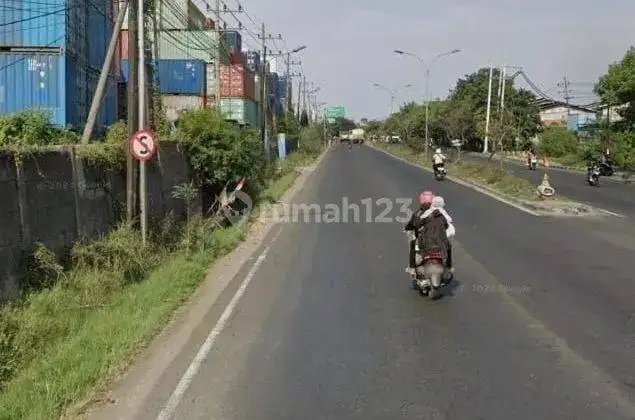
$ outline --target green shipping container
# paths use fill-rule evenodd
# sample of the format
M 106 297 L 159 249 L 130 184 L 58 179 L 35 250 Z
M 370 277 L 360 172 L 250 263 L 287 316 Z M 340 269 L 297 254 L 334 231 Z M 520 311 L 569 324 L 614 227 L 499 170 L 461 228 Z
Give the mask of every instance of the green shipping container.
M 205 24 L 207 19 L 204 14 L 196 4 L 191 0 L 170 0 L 169 2 L 163 1 L 155 2 L 156 6 L 156 15 L 158 27 L 164 30 L 202 28 Z M 127 9 L 122 28 L 124 30 L 128 30 L 128 9 Z
M 245 99 L 226 98 L 222 98 L 220 102 L 220 110 L 225 119 L 237 121 L 242 124 L 247 124 L 254 128 L 259 127 L 259 111 L 258 104 L 253 101 Z
M 216 55 L 217 33 L 212 30 L 180 30 L 176 31 L 164 31 L 160 32 L 158 38 L 159 50 L 158 54 L 160 59 L 181 59 L 200 60 L 209 63 L 213 62 Z M 229 64 L 229 56 L 221 47 L 221 64 Z

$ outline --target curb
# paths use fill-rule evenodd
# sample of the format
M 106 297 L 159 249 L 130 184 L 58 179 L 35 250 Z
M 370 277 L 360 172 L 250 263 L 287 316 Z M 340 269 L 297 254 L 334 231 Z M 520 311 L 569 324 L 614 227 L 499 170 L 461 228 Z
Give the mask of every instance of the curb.
M 604 215 L 609 215 L 617 217 L 624 217 L 622 215 L 580 203 L 573 202 L 575 210 L 572 212 L 563 207 L 559 209 L 552 208 L 548 209 L 541 207 L 538 203 L 534 204 L 523 200 L 501 196 L 499 193 L 492 189 L 474 182 L 465 180 L 448 175 L 446 175 L 446 179 L 458 184 L 469 188 L 514 208 L 536 217 L 560 217 L 564 216 L 573 217 L 584 217 Z M 432 174 L 432 170 L 424 166 L 410 162 L 406 159 L 374 146 L 368 146 L 378 151 L 384 153 L 393 158 L 399 160 L 412 166 L 426 171 Z
M 545 169 L 556 169 L 570 172 L 583 173 L 587 172 L 583 169 L 576 167 L 569 166 L 557 164 L 549 164 L 549 166 L 545 166 L 539 163 L 538 167 Z M 611 177 L 603 177 L 613 182 L 624 183 L 623 177 L 627 174 L 623 172 L 615 172 Z M 517 159 L 509 157 L 503 157 L 498 159 L 520 164 L 524 164 L 525 161 L 521 159 Z

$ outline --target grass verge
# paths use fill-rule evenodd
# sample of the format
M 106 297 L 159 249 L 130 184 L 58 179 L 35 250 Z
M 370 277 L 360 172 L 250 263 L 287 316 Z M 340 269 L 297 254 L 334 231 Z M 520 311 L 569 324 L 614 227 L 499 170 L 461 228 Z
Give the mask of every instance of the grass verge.
M 233 250 L 244 238 L 250 228 L 247 223 L 223 229 L 209 227 L 204 220 L 194 216 L 188 223 L 187 229 L 179 230 L 174 241 L 178 246 L 150 246 L 140 253 L 140 240 L 136 232 L 124 226 L 93 243 L 76 247 L 73 252 L 73 269 L 65 273 L 44 251 L 45 271 L 57 279 L 48 290 L 31 294 L 19 304 L 5 309 L 0 314 L 0 420 L 59 418 L 67 409 L 87 400 L 94 391 L 102 389 L 125 370 L 139 353 L 166 324 L 174 312 L 194 291 L 205 277 L 208 266 L 218 258 Z M 299 175 L 298 167 L 312 162 L 316 157 L 298 154 L 290 156 L 282 165 L 276 179 L 256 200 L 279 200 Z
M 448 175 L 474 183 L 504 197 L 518 200 L 531 201 L 540 201 L 536 191 L 536 186 L 525 180 L 512 175 L 506 170 L 500 166 L 498 162 L 493 162 L 492 164 L 468 162 L 460 162 L 458 163 L 452 163 L 447 165 Z M 400 157 L 408 161 L 430 169 L 431 165 L 430 161 L 421 154 L 404 145 L 380 143 L 374 143 L 372 146 Z M 562 196 L 555 200 L 563 200 Z

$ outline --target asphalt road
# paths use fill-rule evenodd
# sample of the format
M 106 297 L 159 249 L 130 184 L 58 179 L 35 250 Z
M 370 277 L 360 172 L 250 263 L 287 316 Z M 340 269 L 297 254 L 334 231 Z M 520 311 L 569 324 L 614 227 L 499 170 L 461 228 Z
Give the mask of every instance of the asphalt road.
M 557 192 L 573 200 L 591 205 L 629 217 L 635 217 L 635 183 L 626 184 L 617 177 L 600 177 L 600 188 L 589 186 L 583 173 L 558 169 L 539 168 L 535 171 L 530 171 L 520 163 L 505 161 L 504 166 L 518 177 L 525 179 L 537 186 L 541 183 L 545 172 L 549 174 L 550 182 Z M 464 159 L 484 161 L 484 156 L 473 154 L 466 154 Z
M 621 219 L 585 220 L 535 218 L 471 190 L 447 181 L 438 183 L 422 171 L 362 145 L 349 150 L 341 146 L 330 152 L 295 202 L 320 204 L 310 215 L 327 217 L 326 204 L 358 203 L 371 197 L 370 211 L 361 210 L 361 221 L 344 223 L 318 223 L 309 220 L 280 225 L 271 232 L 268 251 L 241 300 L 185 391 L 174 413 L 174 419 L 238 420 L 325 419 L 449 419 L 526 420 L 545 419 L 635 419 L 635 228 Z M 378 199 L 414 198 L 423 188 L 441 192 L 456 222 L 457 240 L 455 247 L 457 281 L 441 300 L 430 302 L 413 291 L 403 270 L 407 261 L 407 243 L 399 222 L 373 221 L 385 207 Z M 144 404 L 138 419 L 155 419 L 252 265 L 248 265 L 209 312 L 206 324 L 192 335 L 191 341 Z M 387 217 L 404 217 L 396 204 Z

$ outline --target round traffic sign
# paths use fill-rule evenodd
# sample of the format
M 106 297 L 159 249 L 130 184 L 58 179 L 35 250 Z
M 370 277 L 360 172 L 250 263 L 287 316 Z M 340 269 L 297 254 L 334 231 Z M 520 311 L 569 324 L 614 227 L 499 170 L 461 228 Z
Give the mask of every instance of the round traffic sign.
M 137 160 L 144 161 L 151 159 L 155 155 L 156 151 L 156 144 L 153 133 L 149 131 L 145 130 L 140 130 L 135 132 L 131 138 L 130 146 L 131 150 L 131 153 Z

